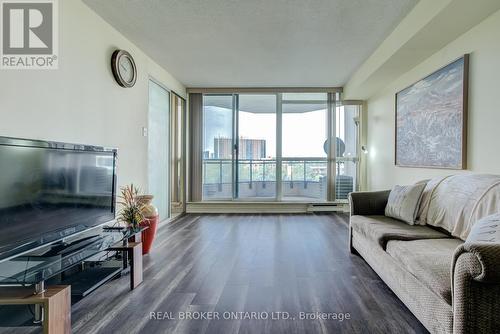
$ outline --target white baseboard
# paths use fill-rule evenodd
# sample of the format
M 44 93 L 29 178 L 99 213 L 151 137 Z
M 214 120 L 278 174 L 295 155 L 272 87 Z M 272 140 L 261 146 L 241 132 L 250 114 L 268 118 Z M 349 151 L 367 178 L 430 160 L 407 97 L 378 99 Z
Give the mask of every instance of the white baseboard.
M 348 205 L 343 203 L 313 203 L 287 202 L 247 202 L 226 201 L 222 202 L 187 202 L 186 213 L 301 213 L 324 212 L 348 212 Z

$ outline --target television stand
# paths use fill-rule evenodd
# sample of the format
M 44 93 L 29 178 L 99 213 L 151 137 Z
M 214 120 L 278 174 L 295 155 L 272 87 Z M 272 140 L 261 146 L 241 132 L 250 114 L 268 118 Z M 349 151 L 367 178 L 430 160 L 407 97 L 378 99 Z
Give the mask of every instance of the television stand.
M 130 269 L 130 288 L 134 289 L 143 281 L 142 251 L 141 234 L 145 227 L 137 229 L 111 230 L 104 230 L 96 238 L 94 230 L 69 243 L 49 245 L 45 248 L 41 249 L 4 261 L 0 263 L 0 285 L 11 286 L 4 289 L 0 288 L 0 305 L 12 305 L 35 304 L 35 321 L 42 322 L 45 333 L 63 333 L 69 333 L 65 326 L 71 329 L 70 318 L 62 315 L 70 311 L 71 303 L 72 285 L 75 289 L 74 296 L 75 301 L 84 297 L 106 282 L 123 273 L 123 268 Z M 86 268 L 85 264 L 101 263 L 101 260 L 94 260 L 101 252 L 116 251 L 122 253 L 122 262 L 106 263 L 114 266 L 95 268 Z M 52 326 L 54 316 L 61 328 Z M 31 287 L 19 289 L 19 284 Z M 67 303 L 61 299 L 66 300 L 66 294 L 69 298 Z M 61 305 L 62 309 L 57 306 Z
M 88 295 L 102 285 L 111 280 L 111 279 L 120 275 L 121 267 L 90 267 L 80 271 L 78 271 L 69 275 L 65 275 L 63 279 L 60 280 L 60 284 L 71 286 L 72 303 L 77 302 Z

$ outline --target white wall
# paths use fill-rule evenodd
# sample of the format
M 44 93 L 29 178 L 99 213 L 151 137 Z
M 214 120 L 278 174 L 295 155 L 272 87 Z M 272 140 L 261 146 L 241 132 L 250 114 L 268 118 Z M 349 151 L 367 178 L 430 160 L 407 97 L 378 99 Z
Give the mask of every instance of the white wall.
M 119 185 L 132 182 L 147 189 L 147 138 L 142 137 L 141 127 L 147 126 L 148 98 L 148 79 L 150 75 L 160 83 L 184 97 L 186 88 L 165 70 L 155 63 L 135 46 L 79 0 L 59 0 L 59 7 L 59 70 L 45 71 L 0 70 L 0 136 L 41 139 L 115 147 L 119 149 L 118 180 Z M 128 50 L 135 59 L 138 70 L 138 80 L 133 88 L 123 89 L 115 82 L 110 69 L 110 58 L 113 51 L 118 48 Z
M 369 153 L 367 168 L 367 176 L 368 188 L 374 190 L 391 188 L 394 184 L 407 184 L 419 180 L 441 175 L 446 175 L 463 172 L 446 170 L 419 168 L 403 168 L 394 166 L 395 94 L 399 91 L 466 53 L 470 53 L 469 105 L 468 158 L 468 171 L 500 174 L 500 157 L 498 145 L 500 145 L 500 49 L 499 35 L 500 31 L 500 11 L 498 11 L 414 68 L 405 73 L 392 83 L 381 82 L 380 86 L 386 86 L 381 92 L 368 100 L 367 125 Z

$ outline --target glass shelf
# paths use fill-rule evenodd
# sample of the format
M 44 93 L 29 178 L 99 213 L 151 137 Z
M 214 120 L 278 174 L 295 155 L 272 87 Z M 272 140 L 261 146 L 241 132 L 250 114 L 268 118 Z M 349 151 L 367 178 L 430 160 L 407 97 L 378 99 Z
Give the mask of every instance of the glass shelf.
M 99 253 L 105 251 L 112 246 L 118 243 L 125 242 L 130 238 L 143 231 L 146 228 L 132 229 L 125 228 L 121 230 L 114 229 L 108 230 L 100 227 L 97 229 L 93 229 L 83 233 L 63 244 L 61 242 L 49 245 L 40 249 L 0 263 L 0 285 L 31 285 L 43 281 L 87 260 Z

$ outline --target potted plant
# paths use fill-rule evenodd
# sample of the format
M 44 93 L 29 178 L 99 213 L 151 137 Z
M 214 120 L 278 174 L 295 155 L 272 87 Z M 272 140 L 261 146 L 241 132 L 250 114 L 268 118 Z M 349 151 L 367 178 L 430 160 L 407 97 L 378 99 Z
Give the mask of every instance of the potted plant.
M 147 225 L 148 228 L 141 232 L 142 240 L 143 255 L 149 253 L 156 235 L 156 232 L 159 219 L 157 208 L 153 206 L 151 202 L 154 196 L 150 195 L 143 195 L 140 193 L 140 189 L 131 184 L 121 188 L 120 202 L 121 208 L 118 217 L 118 221 L 123 222 L 130 228 L 136 230 Z
M 139 194 L 139 189 L 132 184 L 122 187 L 121 188 L 121 194 L 118 202 L 121 206 L 117 220 L 126 224 L 130 228 L 135 230 L 139 228 L 140 224 L 144 221 L 145 217 L 143 212 L 144 206 L 143 202 L 138 198 Z

